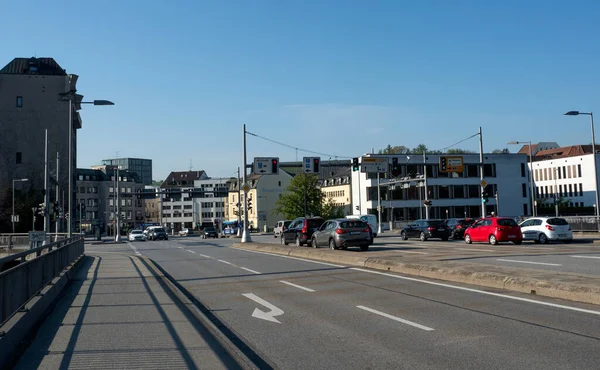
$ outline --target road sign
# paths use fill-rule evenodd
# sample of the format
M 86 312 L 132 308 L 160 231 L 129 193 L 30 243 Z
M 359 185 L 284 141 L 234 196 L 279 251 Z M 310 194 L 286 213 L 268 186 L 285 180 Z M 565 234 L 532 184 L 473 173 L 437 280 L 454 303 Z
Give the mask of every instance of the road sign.
M 481 187 L 485 188 L 486 187 L 488 183 L 484 180 L 480 180 L 482 181 L 480 183 Z
M 439 172 L 464 172 L 464 165 L 463 156 L 440 156 L 439 161 Z
M 303 157 L 303 172 L 307 174 L 315 174 L 319 173 L 319 167 L 320 157 Z
M 255 157 L 253 164 L 253 173 L 261 175 L 271 175 L 279 173 L 279 158 L 269 157 Z
M 360 168 L 361 172 L 365 173 L 374 172 L 384 173 L 388 172 L 389 162 L 389 158 L 385 157 L 362 157 L 362 162 Z
M 251 187 L 247 184 L 245 184 L 242 186 L 242 190 L 246 193 L 249 192 L 250 188 Z
M 18 223 L 19 221 L 19 215 L 12 215 L 12 222 Z
M 29 231 L 29 233 L 28 234 L 30 243 L 39 242 L 44 242 L 46 239 L 46 233 L 43 231 Z

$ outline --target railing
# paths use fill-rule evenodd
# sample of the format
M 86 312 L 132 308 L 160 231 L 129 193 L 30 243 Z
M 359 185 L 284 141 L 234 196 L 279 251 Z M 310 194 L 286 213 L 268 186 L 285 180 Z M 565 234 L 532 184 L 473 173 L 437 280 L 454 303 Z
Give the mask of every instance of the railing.
M 68 266 L 84 253 L 84 239 L 79 235 L 69 239 L 66 239 L 5 257 L 0 259 L 0 325 L 22 308 L 25 303 L 39 292 Z M 27 259 L 30 254 L 35 254 L 35 258 Z

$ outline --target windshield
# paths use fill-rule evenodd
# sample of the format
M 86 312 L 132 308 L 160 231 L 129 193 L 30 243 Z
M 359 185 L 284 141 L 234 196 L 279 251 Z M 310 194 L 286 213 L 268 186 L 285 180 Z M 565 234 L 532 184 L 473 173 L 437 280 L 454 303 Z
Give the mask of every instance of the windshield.
M 163 233 L 166 231 L 162 228 L 156 228 L 151 231 L 159 233 Z
M 357 220 L 352 220 L 348 221 L 344 221 L 340 222 L 340 227 L 343 228 L 364 228 L 367 226 L 366 225 L 363 221 Z
M 141 234 L 144 233 L 140 230 L 133 230 L 132 229 L 131 234 Z
M 311 228 L 317 228 L 321 226 L 324 222 L 324 220 L 322 219 L 308 219 L 308 227 Z
M 518 226 L 518 224 L 512 219 L 497 219 L 497 224 L 500 226 Z
M 560 226 L 568 226 L 569 224 L 565 219 L 559 218 L 550 218 L 552 219 L 548 219 L 547 222 L 549 225 Z
M 214 232 L 217 230 L 211 227 L 207 227 L 203 230 L 206 232 Z

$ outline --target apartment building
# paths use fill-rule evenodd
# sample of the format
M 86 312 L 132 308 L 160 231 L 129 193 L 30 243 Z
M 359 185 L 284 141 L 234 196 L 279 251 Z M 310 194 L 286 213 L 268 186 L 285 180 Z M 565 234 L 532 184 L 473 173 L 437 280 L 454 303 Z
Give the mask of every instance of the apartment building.
M 121 169 L 126 170 L 137 175 L 141 183 L 145 185 L 151 185 L 153 180 L 152 179 L 152 159 L 132 158 L 116 158 L 114 159 L 106 159 L 102 160 L 102 164 L 112 166 L 119 166 Z
M 332 171 L 329 174 L 325 173 L 323 174 L 324 178 L 321 182 L 321 188 L 326 200 L 331 199 L 335 205 L 343 209 L 345 215 L 353 215 L 352 204 L 351 178 L 352 176 L 350 167 L 344 167 L 342 168 L 338 168 L 336 172 Z

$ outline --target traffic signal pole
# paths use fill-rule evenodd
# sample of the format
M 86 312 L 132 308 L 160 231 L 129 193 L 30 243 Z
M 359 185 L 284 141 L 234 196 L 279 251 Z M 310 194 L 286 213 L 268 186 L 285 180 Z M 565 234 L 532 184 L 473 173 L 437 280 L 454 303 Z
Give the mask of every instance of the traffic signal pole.
M 482 130 L 481 126 L 480 128 L 479 126 L 479 133 L 480 165 L 480 177 L 481 183 L 483 183 L 484 177 L 484 172 L 483 151 Z M 485 217 L 486 213 L 486 204 L 483 198 L 483 194 L 485 190 L 485 187 L 481 186 L 481 205 L 482 213 L 481 217 Z
M 49 176 L 49 170 L 48 165 L 49 167 L 48 148 L 48 131 L 46 128 L 45 133 L 45 147 L 44 170 L 44 228 L 44 232 L 50 232 L 50 216 L 49 211 L 50 197 L 48 184 Z
M 244 191 L 244 210 L 243 225 L 241 241 L 243 243 L 253 242 L 252 241 L 248 231 L 248 204 L 247 200 L 248 196 L 248 192 Z M 246 185 L 247 179 L 247 172 L 246 165 L 247 161 L 246 142 L 246 126 L 247 125 L 243 124 L 243 165 L 242 170 L 243 180 L 243 184 Z
M 428 203 L 428 191 L 427 180 L 426 159 L 426 153 L 424 150 L 423 154 L 424 182 L 424 200 L 426 204 L 425 207 L 425 219 L 429 220 L 430 217 L 429 214 L 430 207 Z
M 60 180 L 60 165 L 59 167 L 60 159 L 60 152 L 57 152 L 56 175 L 56 194 L 55 198 L 56 200 L 56 204 L 59 205 L 60 203 L 60 198 L 59 200 L 60 192 L 60 186 L 59 188 Z M 58 216 L 56 217 L 55 230 L 56 235 L 55 236 L 55 241 L 58 241 L 58 234 L 60 230 L 60 225 L 61 215 L 60 208 L 55 210 L 55 211 Z

